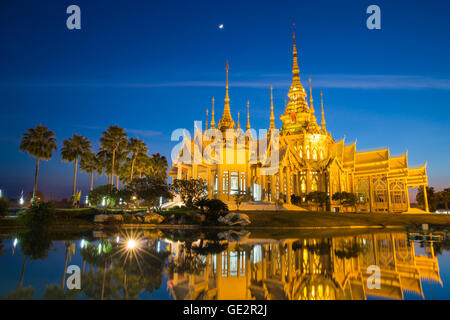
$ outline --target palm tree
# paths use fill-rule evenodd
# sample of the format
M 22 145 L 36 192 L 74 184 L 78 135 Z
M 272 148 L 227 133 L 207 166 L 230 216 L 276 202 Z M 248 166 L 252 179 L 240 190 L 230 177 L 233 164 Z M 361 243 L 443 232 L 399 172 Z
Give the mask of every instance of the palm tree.
M 146 154 L 139 154 L 136 160 L 136 161 L 135 165 L 139 174 L 139 178 L 142 178 L 143 173 L 145 173 L 149 171 L 151 158 Z
M 113 126 L 109 126 L 107 130 L 102 133 L 102 137 L 100 138 L 100 142 L 102 146 L 102 150 L 108 150 L 112 152 L 111 181 L 110 179 L 111 185 L 111 191 L 114 184 L 114 172 L 115 160 L 116 152 L 120 146 L 127 143 L 126 139 L 127 135 L 124 131 L 124 129 L 115 125 Z
M 73 133 L 73 137 L 68 139 L 63 142 L 63 147 L 61 151 L 62 160 L 68 162 L 75 162 L 74 174 L 73 183 L 73 197 L 75 200 L 76 192 L 76 181 L 77 175 L 78 159 L 87 153 L 90 153 L 91 145 L 88 139 L 82 136 Z
M 162 156 L 158 153 L 154 154 L 153 154 L 150 160 L 151 168 L 151 173 L 165 180 L 167 177 L 168 162 L 165 156 Z
M 33 202 L 37 188 L 37 184 L 39 169 L 40 160 L 49 160 L 52 156 L 52 152 L 57 150 L 56 143 L 55 135 L 53 131 L 49 131 L 48 127 L 38 125 L 35 129 L 31 128 L 27 129 L 27 133 L 23 134 L 19 150 L 22 152 L 28 152 L 30 156 L 35 157 L 37 161 L 36 163 L 35 180 L 33 190 Z
M 101 165 L 98 158 L 97 158 L 95 153 L 91 152 L 89 152 L 82 156 L 80 163 L 80 169 L 84 172 L 91 175 L 90 186 L 90 191 L 94 190 L 93 189 L 93 182 L 95 171 L 96 171 L 101 174 L 102 170 Z
M 141 154 L 146 154 L 148 150 L 147 146 L 144 141 L 137 138 L 130 138 L 130 140 L 128 144 L 128 150 L 132 155 L 130 179 L 131 181 L 133 180 L 134 168 L 137 157 Z

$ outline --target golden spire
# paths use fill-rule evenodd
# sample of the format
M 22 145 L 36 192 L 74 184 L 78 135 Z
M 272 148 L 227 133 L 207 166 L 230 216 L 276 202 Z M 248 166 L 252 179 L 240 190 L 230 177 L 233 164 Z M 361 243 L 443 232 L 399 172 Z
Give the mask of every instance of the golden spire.
M 238 112 L 237 127 L 237 129 L 240 129 L 240 124 L 239 120 L 240 118 L 240 112 Z
M 214 111 L 214 96 L 212 99 L 212 114 L 211 125 L 211 129 L 215 129 Z
M 226 71 L 226 92 L 224 108 L 222 119 L 219 122 L 219 128 L 222 132 L 228 129 L 233 129 L 235 125 L 235 124 L 231 116 L 229 101 L 230 101 L 228 91 L 229 86 L 228 83 L 228 77 L 229 65 L 227 60 Z
M 209 130 L 208 129 L 208 109 L 206 109 L 206 116 L 205 131 Z
M 274 108 L 273 103 L 273 90 L 272 86 L 270 87 L 271 91 L 271 109 L 270 124 L 270 128 L 268 129 L 272 130 L 270 129 L 275 129 L 275 119 L 273 109 Z
M 317 122 L 317 120 L 315 116 L 315 112 L 314 108 L 313 103 L 312 91 L 311 78 L 309 78 L 310 90 L 310 121 L 309 126 L 312 127 L 318 127 Z
M 295 30 L 293 30 L 293 66 L 292 70 L 293 76 L 293 81 L 300 81 L 299 70 L 298 62 L 297 57 L 297 52 L 295 40 Z M 295 26 L 295 24 L 292 25 Z
M 250 125 L 250 121 L 249 106 L 249 99 L 247 102 L 247 121 L 246 130 L 248 130 L 252 127 Z
M 324 133 L 327 133 L 325 124 L 326 124 L 324 116 L 323 99 L 323 94 L 321 90 L 321 108 L 322 118 L 321 122 L 322 130 Z
M 313 105 L 312 89 L 311 80 L 311 78 L 309 78 L 310 92 L 310 110 L 312 114 L 315 114 L 315 111 Z
M 293 30 L 293 53 L 292 82 L 288 94 L 288 101 L 285 107 L 285 112 L 279 117 L 283 122 L 281 130 L 283 132 L 301 132 L 310 117 L 310 113 L 309 106 L 306 100 L 307 95 L 300 81 L 299 68 L 297 57 L 297 51 L 295 39 L 295 33 Z

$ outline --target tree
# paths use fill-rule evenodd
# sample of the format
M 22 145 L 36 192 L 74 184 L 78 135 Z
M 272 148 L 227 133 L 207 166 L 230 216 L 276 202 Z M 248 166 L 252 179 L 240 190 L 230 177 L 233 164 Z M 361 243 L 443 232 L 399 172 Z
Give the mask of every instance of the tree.
M 435 212 L 437 208 L 437 204 L 439 203 L 439 199 L 436 195 L 434 188 L 435 187 L 430 187 L 426 187 L 427 192 L 427 196 L 429 208 L 430 213 L 431 212 Z M 416 199 L 417 203 L 425 208 L 424 193 L 423 187 L 419 187 L 418 191 L 416 195 Z
M 153 154 L 149 160 L 149 164 L 150 164 L 149 168 L 150 170 L 149 174 L 152 174 L 157 176 L 165 180 L 167 177 L 168 164 L 167 160 L 165 156 L 162 156 L 158 153 L 154 154 Z
M 306 200 L 311 202 L 319 204 L 323 208 L 326 204 L 328 200 L 328 195 L 326 192 L 318 191 L 314 191 L 309 193 L 306 195 Z
M 130 140 L 128 144 L 128 150 L 132 157 L 131 158 L 130 181 L 133 181 L 135 162 L 136 164 L 137 157 L 142 154 L 146 154 L 148 150 L 147 146 L 144 141 L 137 138 L 130 138 Z
M 8 210 L 10 205 L 10 203 L 8 199 L 4 197 L 0 197 L 0 217 L 6 216 L 8 214 Z
M 143 174 L 146 173 L 150 173 L 151 159 L 147 154 L 139 154 L 136 160 L 135 166 L 139 174 L 139 178 L 142 178 Z
M 117 191 L 116 187 L 111 190 L 110 185 L 102 185 L 104 186 L 99 186 L 90 191 L 88 197 L 90 205 L 95 206 L 102 205 L 104 199 L 106 206 L 112 205 L 114 206 L 116 201 L 117 195 L 116 197 Z
M 101 146 L 103 151 L 110 151 L 112 154 L 111 174 L 110 187 L 111 191 L 113 189 L 114 181 L 115 158 L 118 148 L 122 146 L 128 144 L 126 139 L 127 135 L 124 130 L 116 125 L 112 126 L 109 126 L 107 130 L 102 133 L 102 137 L 100 139 Z
M 73 182 L 73 191 L 72 196 L 75 200 L 76 192 L 76 185 L 78 162 L 79 158 L 84 156 L 86 154 L 90 153 L 91 145 L 88 139 L 82 136 L 75 134 L 72 135 L 74 136 L 63 141 L 63 146 L 61 150 L 62 160 L 66 162 L 75 162 Z
M 205 195 L 207 191 L 207 187 L 206 182 L 201 179 L 176 179 L 173 184 L 173 188 L 176 193 L 179 194 L 185 205 L 189 208 L 194 208 L 194 201 L 201 198 Z
M 237 209 L 235 210 L 239 211 L 239 208 L 242 203 L 243 202 L 247 202 L 251 200 L 252 198 L 250 194 L 240 191 L 238 194 L 234 195 L 234 199 L 236 206 Z
M 143 201 L 147 206 L 158 207 L 160 197 L 166 198 L 170 197 L 169 187 L 165 181 L 159 177 L 154 175 L 150 175 L 143 178 L 136 178 L 127 186 L 125 190 L 129 190 L 130 194 L 134 194 L 138 199 Z
M 53 151 L 57 151 L 56 143 L 55 134 L 46 127 L 39 124 L 36 128 L 29 128 L 25 134 L 23 134 L 19 150 L 22 152 L 28 152 L 30 156 L 35 157 L 36 159 L 36 163 L 35 178 L 33 190 L 33 201 L 37 189 L 37 185 L 39 169 L 40 160 L 48 161 L 52 156 Z
M 438 197 L 441 203 L 442 202 L 444 204 L 445 210 L 448 214 L 448 205 L 450 201 L 450 188 L 447 188 L 439 192 L 438 193 Z
M 45 199 L 43 192 L 39 190 L 36 190 L 34 194 L 34 199 L 35 199 L 41 202 L 42 201 L 46 200 Z M 29 192 L 26 198 L 26 202 L 33 202 L 33 191 Z
M 93 184 L 95 171 L 96 171 L 101 174 L 102 172 L 101 164 L 100 164 L 99 160 L 93 152 L 88 152 L 82 156 L 80 163 L 80 167 L 81 171 L 86 172 L 84 173 L 90 174 L 91 178 L 90 179 L 90 191 L 94 190 L 93 189 Z

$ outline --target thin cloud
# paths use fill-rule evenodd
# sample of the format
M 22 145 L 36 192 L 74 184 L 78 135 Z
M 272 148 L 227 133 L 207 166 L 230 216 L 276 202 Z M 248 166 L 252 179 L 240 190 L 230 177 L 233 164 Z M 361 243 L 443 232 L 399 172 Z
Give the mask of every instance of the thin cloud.
M 152 137 L 156 136 L 163 135 L 163 133 L 159 131 L 140 129 L 124 128 L 126 133 L 131 133 L 138 136 L 143 137 Z M 97 130 L 101 130 L 103 131 L 107 129 L 107 127 L 96 126 L 82 125 L 77 125 L 77 127 L 88 129 Z
M 386 89 L 409 90 L 424 90 L 428 89 L 445 90 L 450 90 L 450 78 L 443 78 L 409 75 L 373 75 L 351 74 L 318 74 L 316 75 L 311 75 L 315 87 L 326 88 L 353 89 L 376 90 Z M 225 81 L 189 80 L 186 81 L 175 81 L 144 83 L 68 83 L 26 83 L 16 84 L 21 86 L 54 87 L 94 87 L 147 88 L 180 87 L 225 87 Z M 264 79 L 230 81 L 230 87 L 253 88 L 267 88 L 271 86 L 281 88 L 289 87 L 291 83 L 291 75 L 285 74 L 284 79 L 280 79 L 282 74 L 263 75 L 258 75 Z M 307 80 L 304 76 L 303 81 L 305 85 Z M 254 77 L 259 77 L 255 74 Z

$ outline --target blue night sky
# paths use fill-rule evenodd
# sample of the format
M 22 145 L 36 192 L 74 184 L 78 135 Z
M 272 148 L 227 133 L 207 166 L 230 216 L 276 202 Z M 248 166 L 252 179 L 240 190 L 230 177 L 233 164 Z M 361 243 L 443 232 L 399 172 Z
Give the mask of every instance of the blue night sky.
M 97 149 L 102 130 L 113 123 L 125 128 L 130 136 L 137 136 L 147 141 L 151 153 L 160 152 L 169 158 L 171 150 L 178 142 L 169 141 L 172 131 L 178 128 L 193 130 L 193 120 L 203 120 L 212 97 L 216 98 L 216 123 L 221 117 L 225 92 L 225 64 L 229 59 L 231 111 L 236 122 L 238 110 L 242 113 L 241 124 L 245 124 L 246 101 L 250 99 L 251 123 L 255 129 L 268 128 L 270 112 L 270 85 L 274 86 L 274 102 L 278 128 L 291 78 L 292 58 L 292 22 L 296 23 L 295 28 L 302 84 L 307 88 L 307 79 L 311 76 L 316 111 L 320 110 L 320 90 L 324 92 L 325 115 L 328 129 L 336 140 L 357 141 L 357 150 L 389 147 L 392 156 L 408 152 L 409 166 L 421 165 L 428 161 L 429 183 L 438 190 L 449 186 L 450 176 L 449 163 L 450 43 L 450 1 L 273 1 L 131 1 L 75 0 L 44 1 L 1 0 L 0 5 L 0 143 L 0 188 L 6 190 L 8 197 L 18 197 L 20 190 L 31 191 L 36 160 L 19 151 L 20 139 L 25 130 L 40 123 L 55 131 L 59 149 L 63 140 L 75 133 L 88 137 Z M 42 162 L 38 188 L 54 198 L 70 197 L 74 164 L 61 162 L 58 151 L 50 162 Z M 68 30 L 66 8 L 73 3 L 81 7 L 81 30 Z M 368 30 L 366 8 L 373 3 L 381 7 L 381 30 Z M 79 187 L 85 192 L 89 185 L 89 177 L 83 173 L 79 177 Z M 106 183 L 106 177 L 96 178 L 96 185 Z

